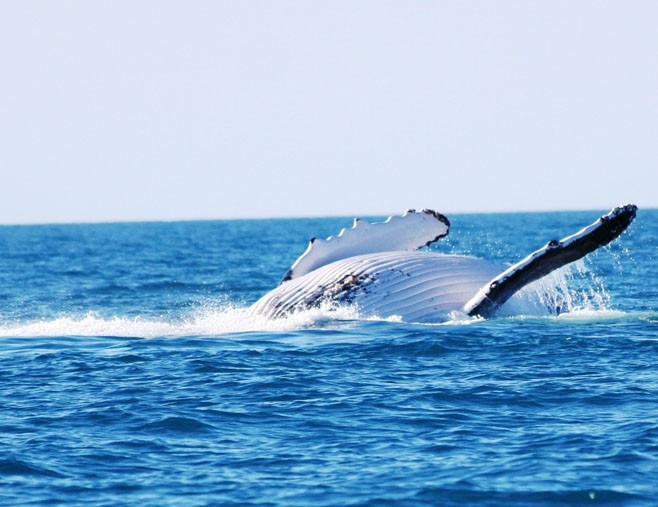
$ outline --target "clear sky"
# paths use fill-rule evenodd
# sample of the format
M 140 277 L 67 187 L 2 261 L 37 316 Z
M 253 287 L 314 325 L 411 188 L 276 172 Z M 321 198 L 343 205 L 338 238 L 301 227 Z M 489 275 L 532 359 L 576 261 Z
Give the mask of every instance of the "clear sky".
M 0 3 L 0 223 L 13 223 L 341 215 L 384 215 L 427 206 L 447 213 L 571 209 L 607 209 L 623 202 L 658 208 L 658 4 L 655 0 L 445 1 L 165 1 L 22 1 Z

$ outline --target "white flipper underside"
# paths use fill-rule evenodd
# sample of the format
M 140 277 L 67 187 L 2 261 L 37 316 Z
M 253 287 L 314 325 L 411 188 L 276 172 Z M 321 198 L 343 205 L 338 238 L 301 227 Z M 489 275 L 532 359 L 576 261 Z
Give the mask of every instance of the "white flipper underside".
M 307 249 L 294 263 L 282 281 L 286 282 L 298 278 L 333 262 L 355 256 L 372 253 L 398 251 L 412 251 L 432 243 L 448 234 L 450 224 L 447 218 L 432 210 L 409 210 L 402 215 L 389 217 L 385 222 L 369 223 L 355 218 L 352 228 L 342 229 L 338 235 L 324 240 L 314 238 L 309 244 Z

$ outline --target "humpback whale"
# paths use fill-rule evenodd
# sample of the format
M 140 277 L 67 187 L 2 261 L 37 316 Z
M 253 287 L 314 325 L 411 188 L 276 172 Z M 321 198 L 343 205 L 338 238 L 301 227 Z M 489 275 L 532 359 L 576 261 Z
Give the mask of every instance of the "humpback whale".
M 336 236 L 325 240 L 313 238 L 306 249 L 284 276 L 280 284 L 253 304 L 249 310 L 270 318 L 282 317 L 294 312 L 326 304 L 338 306 L 344 304 L 356 305 L 362 314 L 386 318 L 395 316 L 405 322 L 432 323 L 446 321 L 454 311 L 473 317 L 489 318 L 495 316 L 512 296 L 529 284 L 609 243 L 620 235 L 635 218 L 637 207 L 631 203 L 613 209 L 590 225 L 561 240 L 553 240 L 515 264 L 508 266 L 471 256 L 440 253 L 421 249 L 445 237 L 449 233 L 450 221 L 444 215 L 429 209 L 406 211 L 402 216 L 389 217 L 385 222 L 369 223 L 355 218 L 352 228 L 343 230 Z

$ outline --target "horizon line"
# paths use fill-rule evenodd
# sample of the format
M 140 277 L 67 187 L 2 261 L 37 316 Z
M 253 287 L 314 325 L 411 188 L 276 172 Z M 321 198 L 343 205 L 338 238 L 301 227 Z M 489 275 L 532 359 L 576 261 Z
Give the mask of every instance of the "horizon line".
M 6 222 L 0 223 L 0 227 L 25 226 L 70 225 L 90 225 L 144 223 L 173 223 L 227 221 L 252 220 L 290 220 L 319 219 L 369 217 L 376 218 L 394 216 L 404 213 L 408 208 L 397 213 L 369 213 L 339 214 L 284 215 L 263 215 L 241 216 L 205 217 L 136 218 L 114 219 L 106 218 L 77 220 L 79 219 L 49 221 L 45 220 Z M 554 208 L 538 209 L 504 209 L 492 211 L 472 211 L 468 210 L 458 211 L 448 211 L 436 210 L 445 215 L 480 215 L 513 214 L 528 213 L 526 214 L 576 212 L 596 212 L 611 209 L 622 204 L 617 204 L 609 208 L 595 208 L 591 207 L 558 209 Z M 641 210 L 651 210 L 658 209 L 658 206 L 637 206 Z

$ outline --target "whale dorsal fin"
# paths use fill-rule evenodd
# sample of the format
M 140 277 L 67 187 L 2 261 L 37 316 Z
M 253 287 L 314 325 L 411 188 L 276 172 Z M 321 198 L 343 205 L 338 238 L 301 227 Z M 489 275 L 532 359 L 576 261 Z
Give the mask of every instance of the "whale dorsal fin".
M 464 311 L 471 316 L 489 317 L 515 293 L 528 284 L 542 277 L 563 266 L 579 259 L 600 247 L 609 243 L 620 235 L 630 224 L 636 215 L 637 207 L 631 204 L 615 208 L 609 213 L 578 232 L 559 241 L 551 241 L 545 246 L 509 268 L 492 280 L 477 293 L 464 307 Z
M 444 215 L 428 209 L 417 211 L 412 209 L 399 216 L 391 216 L 385 222 L 371 223 L 365 222 L 357 218 L 350 229 L 344 228 L 336 237 L 330 237 L 325 240 L 314 238 L 310 241 L 306 250 L 295 262 L 283 278 L 282 283 L 299 277 L 329 263 L 357 255 L 390 251 L 406 251 L 415 250 L 428 245 L 447 235 L 449 231 L 450 222 Z

